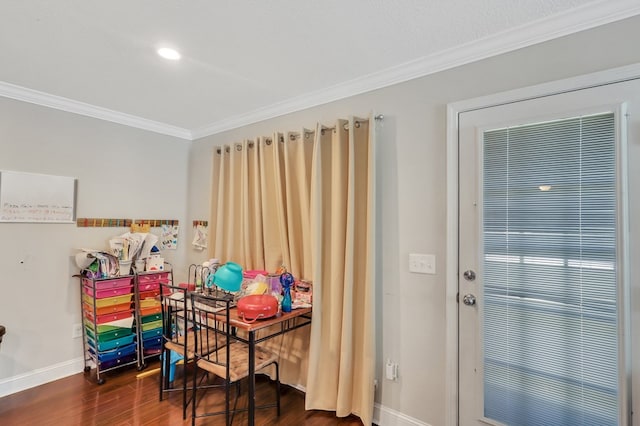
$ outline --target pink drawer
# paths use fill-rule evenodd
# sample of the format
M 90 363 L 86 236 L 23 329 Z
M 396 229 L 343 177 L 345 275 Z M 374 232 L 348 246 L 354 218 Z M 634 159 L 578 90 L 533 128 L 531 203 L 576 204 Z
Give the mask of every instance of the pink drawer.
M 95 319 L 95 324 L 103 324 L 132 317 L 132 313 L 131 311 L 112 313 L 113 314 L 98 315 L 94 318 L 94 317 L 91 311 L 85 311 L 85 315 L 89 321 L 94 322 Z
M 101 290 L 95 290 L 95 297 L 98 299 L 118 296 L 127 294 L 132 292 L 133 286 L 127 286 L 125 287 L 112 288 Z M 94 296 L 94 289 L 90 287 L 84 286 L 84 292 L 90 296 Z
M 123 277 L 121 278 L 117 278 L 101 280 L 95 281 L 95 289 L 99 290 L 131 286 L 132 284 L 132 277 Z M 89 279 L 83 278 L 83 285 L 89 287 L 93 287 L 93 281 Z
M 145 273 L 138 276 L 138 282 L 140 285 L 150 283 L 152 282 L 157 283 L 161 282 L 165 283 L 169 283 L 170 281 L 168 272 L 160 272 L 158 273 Z

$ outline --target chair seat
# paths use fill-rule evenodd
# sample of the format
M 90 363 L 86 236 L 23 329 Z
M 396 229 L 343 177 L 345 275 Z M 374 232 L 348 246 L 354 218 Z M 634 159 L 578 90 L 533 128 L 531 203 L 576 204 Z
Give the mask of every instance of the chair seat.
M 231 359 L 230 368 L 230 381 L 235 382 L 248 376 L 249 356 L 247 345 L 238 342 L 230 344 L 230 355 Z M 210 372 L 222 378 L 226 377 L 226 360 L 227 350 L 221 350 L 209 355 L 209 360 L 205 358 L 201 358 L 197 362 L 198 367 L 202 369 Z M 277 355 L 260 347 L 256 347 L 255 352 L 255 371 L 262 369 L 268 365 L 277 361 Z M 221 364 L 216 364 L 217 360 Z
M 219 348 L 223 347 L 226 343 L 226 337 L 222 334 L 218 334 L 217 339 L 217 345 L 216 340 L 213 335 L 204 332 L 200 330 L 197 337 L 200 339 L 208 340 L 208 344 L 203 343 L 202 346 L 208 348 L 212 352 Z M 182 336 L 177 339 L 165 342 L 165 347 L 182 355 L 184 354 L 184 344 L 185 338 Z M 196 332 L 192 330 L 188 332 L 187 339 L 187 348 L 186 355 L 188 361 L 194 358 L 195 348 L 195 342 Z

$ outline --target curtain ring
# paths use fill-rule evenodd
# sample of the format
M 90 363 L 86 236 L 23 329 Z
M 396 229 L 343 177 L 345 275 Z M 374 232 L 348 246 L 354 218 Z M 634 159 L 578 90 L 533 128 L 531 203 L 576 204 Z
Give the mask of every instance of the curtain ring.
M 242 151 L 242 146 L 241 144 L 237 144 L 236 147 L 236 151 Z
M 228 146 L 225 147 L 225 152 L 228 153 L 230 153 L 230 147 Z
M 289 136 L 289 140 L 291 141 L 295 141 L 297 137 L 297 135 L 292 133 Z
M 251 148 L 255 147 L 254 146 L 254 142 L 252 141 L 248 143 L 248 147 Z
M 222 152 L 222 151 L 220 147 L 219 146 L 216 150 L 216 152 L 219 156 Z
M 282 143 L 284 143 L 284 137 L 282 136 L 279 137 L 279 142 Z
M 359 121 L 355 121 L 355 124 L 354 124 L 356 128 L 360 128 L 361 125 Z
M 268 146 L 272 144 L 272 142 L 271 138 L 266 138 L 265 142 Z

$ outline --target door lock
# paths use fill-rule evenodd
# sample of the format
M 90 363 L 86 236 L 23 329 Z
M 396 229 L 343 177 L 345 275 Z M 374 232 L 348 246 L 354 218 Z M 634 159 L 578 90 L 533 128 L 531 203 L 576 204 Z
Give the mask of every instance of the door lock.
M 474 271 L 472 270 L 468 270 L 463 273 L 463 277 L 468 281 L 474 281 L 476 277 L 476 275 Z
M 463 303 L 468 306 L 474 306 L 476 303 L 476 297 L 472 294 L 467 294 L 463 296 Z

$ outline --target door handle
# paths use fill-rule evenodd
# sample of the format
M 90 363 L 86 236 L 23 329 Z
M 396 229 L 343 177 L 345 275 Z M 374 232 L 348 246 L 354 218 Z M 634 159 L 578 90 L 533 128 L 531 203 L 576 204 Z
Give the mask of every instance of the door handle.
M 476 303 L 476 297 L 472 294 L 467 294 L 463 296 L 463 303 L 468 306 L 474 306 Z

